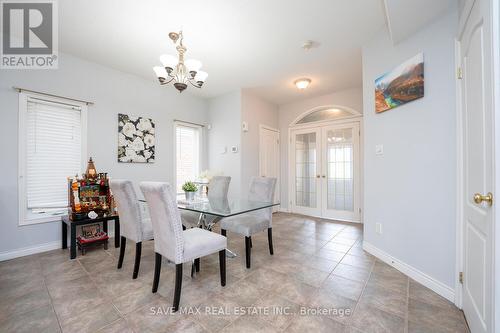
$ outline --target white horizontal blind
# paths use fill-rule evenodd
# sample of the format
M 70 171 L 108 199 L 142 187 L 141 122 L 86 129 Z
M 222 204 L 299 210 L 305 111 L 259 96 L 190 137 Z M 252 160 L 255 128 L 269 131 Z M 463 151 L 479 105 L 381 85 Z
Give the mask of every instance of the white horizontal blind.
M 182 193 L 182 185 L 187 181 L 195 181 L 200 172 L 200 151 L 199 147 L 200 133 L 200 129 L 196 127 L 186 126 L 177 123 L 176 128 L 176 189 L 178 193 Z
M 81 172 L 82 144 L 81 108 L 58 103 L 48 102 L 30 98 L 27 105 L 26 130 L 27 135 L 26 142 L 26 173 L 25 177 L 27 204 L 27 209 L 38 209 L 64 207 L 68 206 L 67 178 Z

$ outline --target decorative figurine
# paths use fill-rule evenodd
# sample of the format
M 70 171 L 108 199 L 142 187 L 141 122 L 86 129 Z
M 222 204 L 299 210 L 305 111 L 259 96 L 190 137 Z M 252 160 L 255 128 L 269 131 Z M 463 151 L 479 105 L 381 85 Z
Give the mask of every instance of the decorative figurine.
M 86 178 L 92 179 L 96 179 L 97 177 L 97 172 L 94 163 L 92 159 L 92 157 L 90 157 L 87 168 L 86 173 Z
M 86 171 L 79 179 L 78 174 L 72 178 L 68 178 L 68 190 L 69 214 L 72 220 L 76 220 L 83 219 L 88 217 L 95 216 L 94 218 L 108 216 L 113 214 L 112 196 L 109 185 L 109 180 L 106 173 L 97 173 L 93 160 L 90 157 Z M 93 214 L 88 214 L 93 210 Z
M 91 211 L 87 214 L 90 219 L 94 219 L 98 217 L 98 215 L 95 211 Z

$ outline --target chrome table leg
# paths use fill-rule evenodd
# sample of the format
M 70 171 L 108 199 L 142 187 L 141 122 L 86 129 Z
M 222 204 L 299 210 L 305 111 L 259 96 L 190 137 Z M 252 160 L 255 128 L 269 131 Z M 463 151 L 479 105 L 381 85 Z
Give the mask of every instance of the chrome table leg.
M 213 226 L 218 222 L 220 221 L 221 217 L 215 217 L 210 224 L 206 226 L 206 229 L 211 231 Z M 226 257 L 229 258 L 234 258 L 238 256 L 237 253 L 234 252 L 227 248 L 226 249 Z

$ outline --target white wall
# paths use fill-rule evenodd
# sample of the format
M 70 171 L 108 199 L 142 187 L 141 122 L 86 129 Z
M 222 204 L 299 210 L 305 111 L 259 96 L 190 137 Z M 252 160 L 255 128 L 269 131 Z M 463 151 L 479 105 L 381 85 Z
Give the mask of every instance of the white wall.
M 278 106 L 268 102 L 246 90 L 242 90 L 242 121 L 247 122 L 249 127 L 248 132 L 242 132 L 241 147 L 242 168 L 241 179 L 241 185 L 242 193 L 247 193 L 250 183 L 251 177 L 259 175 L 259 154 L 260 132 L 260 125 L 264 125 L 278 129 Z
M 289 170 L 289 162 L 288 151 L 290 142 L 288 130 L 291 123 L 299 116 L 305 112 L 319 106 L 336 105 L 348 107 L 362 113 L 363 111 L 363 94 L 361 88 L 354 88 L 339 91 L 329 94 L 307 99 L 297 102 L 285 104 L 279 106 L 279 120 L 280 138 L 281 144 L 280 148 L 281 168 L 281 208 L 285 210 L 289 208 L 289 200 L 288 196 L 289 186 L 288 182 Z
M 229 195 L 239 196 L 241 192 L 241 91 L 238 90 L 209 100 L 208 106 L 209 112 L 209 117 L 208 121 L 212 127 L 208 132 L 208 168 L 213 172 L 232 177 L 229 189 Z M 238 149 L 238 153 L 231 153 L 231 147 L 235 145 Z
M 449 287 L 454 289 L 456 202 L 456 123 L 454 67 L 454 34 L 456 30 L 457 13 L 451 13 L 430 25 L 408 39 L 393 46 L 386 32 L 382 31 L 363 48 L 363 86 L 365 163 L 364 170 L 364 240 L 372 245 Z M 374 113 L 374 79 L 420 52 L 424 52 L 425 97 L 380 114 Z M 376 156 L 374 152 L 377 144 L 384 144 L 384 156 Z M 375 223 L 383 223 L 383 234 L 375 234 Z
M 278 116 L 277 107 L 246 90 L 242 89 L 209 100 L 209 122 L 212 128 L 208 132 L 209 142 L 208 154 L 209 168 L 212 172 L 225 174 L 232 177 L 231 184 L 229 190 L 229 195 L 245 197 L 252 176 L 258 176 L 259 170 L 259 125 L 261 124 L 276 128 L 278 127 Z M 242 121 L 248 122 L 249 132 L 242 132 Z M 231 153 L 231 146 L 239 147 L 237 153 Z M 223 154 L 225 147 L 227 151 Z
M 3 176 L 0 188 L 0 253 L 17 249 L 35 246 L 61 240 L 60 222 L 19 227 L 17 210 L 18 140 L 18 93 L 11 88 L 17 86 L 95 102 L 88 110 L 88 154 L 94 158 L 98 171 L 106 171 L 113 178 L 128 178 L 137 183 L 144 180 L 173 181 L 173 118 L 200 123 L 208 121 L 206 102 L 185 92 L 181 95 L 171 87 L 159 87 L 153 75 L 147 80 L 70 56 L 61 54 L 58 70 L 2 70 L 0 77 L 0 106 L 3 128 L 0 132 L 0 142 L 2 142 L 2 157 L 0 161 L 0 170 Z M 154 164 L 133 164 L 117 162 L 117 113 L 123 113 L 152 117 L 156 122 L 156 160 Z

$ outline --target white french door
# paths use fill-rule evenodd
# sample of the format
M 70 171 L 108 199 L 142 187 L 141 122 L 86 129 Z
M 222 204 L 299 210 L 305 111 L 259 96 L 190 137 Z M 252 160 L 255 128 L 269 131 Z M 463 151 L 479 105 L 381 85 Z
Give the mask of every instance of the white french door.
M 328 125 L 311 129 L 298 129 L 291 132 L 292 138 L 293 188 L 292 211 L 298 213 L 345 221 L 360 222 L 359 187 L 360 189 L 359 172 L 360 143 L 359 138 L 359 122 L 334 125 Z
M 359 205 L 359 139 L 359 123 L 346 124 L 326 127 L 322 128 L 322 186 L 322 217 L 355 222 L 360 222 Z
M 293 166 L 293 180 L 294 184 L 293 188 L 292 211 L 302 214 L 317 216 L 321 216 L 320 177 L 321 170 L 320 161 L 321 157 L 320 150 L 321 129 L 302 129 L 302 130 L 293 130 L 292 135 Z

